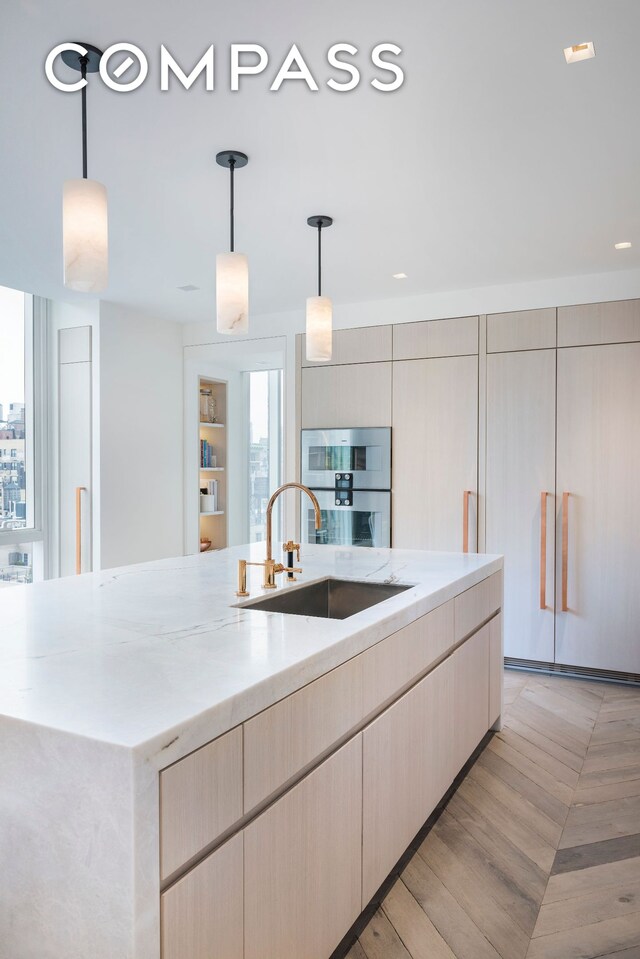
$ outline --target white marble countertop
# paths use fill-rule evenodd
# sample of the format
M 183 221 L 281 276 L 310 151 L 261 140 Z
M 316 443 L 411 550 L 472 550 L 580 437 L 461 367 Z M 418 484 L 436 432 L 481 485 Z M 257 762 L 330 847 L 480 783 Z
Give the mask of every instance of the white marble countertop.
M 342 621 L 236 609 L 237 561 L 240 557 L 260 561 L 264 558 L 264 544 L 138 565 L 1 591 L 0 598 L 0 721 L 20 721 L 136 751 L 161 768 L 328 671 L 502 567 L 502 557 L 398 550 L 304 546 L 301 562 L 304 572 L 291 589 L 327 575 L 350 579 L 416 584 L 391 599 Z M 250 569 L 251 598 L 261 595 L 261 568 Z

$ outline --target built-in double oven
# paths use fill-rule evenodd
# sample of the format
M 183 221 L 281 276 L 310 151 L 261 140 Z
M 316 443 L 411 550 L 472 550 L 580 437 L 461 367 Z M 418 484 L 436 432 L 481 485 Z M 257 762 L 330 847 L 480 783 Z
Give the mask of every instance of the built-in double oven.
M 304 543 L 377 547 L 389 547 L 391 540 L 391 428 L 357 428 L 351 429 L 301 430 L 301 481 L 316 494 L 322 513 L 322 528 L 315 531 L 314 513 L 307 498 L 302 496 L 301 536 Z

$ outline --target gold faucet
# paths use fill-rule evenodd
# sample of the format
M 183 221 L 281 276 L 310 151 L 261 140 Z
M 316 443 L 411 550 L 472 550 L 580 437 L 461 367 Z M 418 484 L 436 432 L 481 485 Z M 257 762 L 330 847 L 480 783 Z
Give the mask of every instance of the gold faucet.
M 236 595 L 241 596 L 248 596 L 249 594 L 246 588 L 246 567 L 250 565 L 264 567 L 263 588 L 268 589 L 276 588 L 276 575 L 283 572 L 290 574 L 302 572 L 302 568 L 292 567 L 286 567 L 280 563 L 276 563 L 272 555 L 272 515 L 274 503 L 279 495 L 284 491 L 291 488 L 297 489 L 307 494 L 311 500 L 314 508 L 316 530 L 321 529 L 322 519 L 319 503 L 313 492 L 305 486 L 296 482 L 290 482 L 279 487 L 272 495 L 267 505 L 266 518 L 266 559 L 264 563 L 251 563 L 245 560 L 239 560 L 238 575 L 238 589 Z M 299 560 L 299 546 L 290 542 L 285 544 L 285 548 L 291 545 L 296 546 Z

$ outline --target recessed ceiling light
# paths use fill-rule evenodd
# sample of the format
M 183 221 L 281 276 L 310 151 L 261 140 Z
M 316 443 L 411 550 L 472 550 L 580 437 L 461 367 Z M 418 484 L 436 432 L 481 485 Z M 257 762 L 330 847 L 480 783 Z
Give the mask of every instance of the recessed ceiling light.
M 178 290 L 185 292 L 191 292 L 199 290 L 199 287 L 196 286 L 192 284 L 186 284 L 188 285 L 180 286 L 179 285 Z
M 564 51 L 565 58 L 567 63 L 570 64 L 593 58 L 595 57 L 595 50 L 593 42 L 590 41 L 565 48 Z
M 393 278 L 398 279 L 406 279 L 408 274 L 400 272 L 402 273 L 397 273 L 392 275 Z
M 615 243 L 615 249 L 618 250 L 623 250 L 628 249 L 632 247 L 632 243 L 627 241 L 623 242 Z

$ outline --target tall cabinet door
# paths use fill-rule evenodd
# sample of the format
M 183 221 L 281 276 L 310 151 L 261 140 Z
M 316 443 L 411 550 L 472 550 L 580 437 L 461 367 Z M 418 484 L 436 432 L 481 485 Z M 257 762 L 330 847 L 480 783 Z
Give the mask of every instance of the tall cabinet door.
M 92 362 L 91 326 L 60 329 L 58 345 L 58 432 L 59 456 L 59 562 L 58 572 L 61 577 L 92 570 L 91 506 L 92 484 Z
M 244 959 L 324 959 L 331 954 L 361 911 L 362 775 L 362 734 L 353 738 L 247 826 L 244 832 L 245 904 L 245 928 Z
M 563 348 L 558 351 L 558 436 L 557 487 L 558 491 L 556 661 L 563 664 L 640 673 L 640 483 L 640 444 L 637 437 L 640 418 L 640 343 Z
M 463 549 L 465 521 L 468 525 L 468 550 L 477 551 L 478 393 L 478 355 L 465 355 L 393 362 L 393 547 L 459 551 Z
M 555 445 L 555 415 L 556 349 L 535 350 L 489 354 L 487 358 L 487 467 L 486 498 L 486 552 L 505 554 L 504 652 L 507 657 L 550 662 L 554 661 Z

